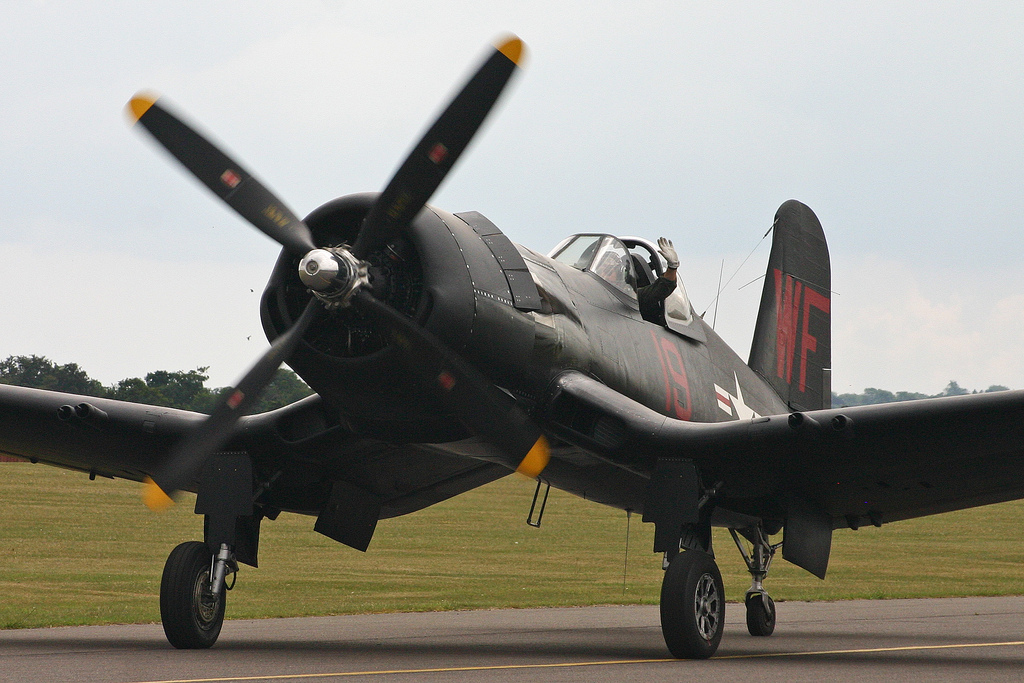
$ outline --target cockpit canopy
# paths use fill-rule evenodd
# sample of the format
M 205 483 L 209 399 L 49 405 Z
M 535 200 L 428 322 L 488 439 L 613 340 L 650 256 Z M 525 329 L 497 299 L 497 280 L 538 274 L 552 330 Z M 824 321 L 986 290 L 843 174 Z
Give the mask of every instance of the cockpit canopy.
M 609 235 L 590 234 L 573 236 L 559 248 L 552 252 L 554 259 L 581 270 L 590 270 L 617 289 L 630 296 L 636 296 L 637 280 L 631 257 L 626 247 L 619 239 Z
M 637 289 L 652 284 L 666 270 L 666 266 L 654 243 L 638 237 L 617 237 L 605 234 L 577 234 L 565 239 L 548 255 L 553 259 L 581 270 L 592 272 L 618 290 L 635 300 Z M 692 310 L 681 281 L 677 280 L 677 287 L 664 302 L 665 324 L 672 329 L 687 327 L 693 322 Z

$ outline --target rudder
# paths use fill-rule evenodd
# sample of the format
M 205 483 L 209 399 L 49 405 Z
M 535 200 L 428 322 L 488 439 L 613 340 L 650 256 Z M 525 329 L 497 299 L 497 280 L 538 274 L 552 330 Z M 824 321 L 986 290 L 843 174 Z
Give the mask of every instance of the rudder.
M 776 213 L 772 246 L 748 364 L 752 369 L 763 377 L 795 411 L 823 409 L 831 406 L 831 377 L 830 264 L 826 240 L 820 223 L 811 209 L 798 201 L 791 200 L 784 203 Z

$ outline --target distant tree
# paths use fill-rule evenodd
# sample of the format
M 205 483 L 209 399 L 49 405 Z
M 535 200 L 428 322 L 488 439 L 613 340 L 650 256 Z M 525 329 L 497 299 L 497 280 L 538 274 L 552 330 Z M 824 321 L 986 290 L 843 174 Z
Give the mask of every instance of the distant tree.
M 832 397 L 832 403 L 833 407 L 841 407 L 861 405 L 864 397 L 860 394 L 855 394 L 850 392 L 839 395 L 833 392 Z
M 255 404 L 248 410 L 248 414 L 255 414 L 265 412 L 288 405 L 314 393 L 298 375 L 291 370 L 283 367 L 277 370 L 274 377 L 261 393 Z M 219 397 L 233 389 L 230 387 L 225 387 L 214 390 L 215 397 Z
M 92 379 L 76 364 L 57 365 L 45 357 L 32 355 L 28 356 L 10 356 L 0 362 L 0 383 L 99 397 L 205 413 L 210 412 L 217 398 L 231 388 L 206 388 L 208 366 L 186 371 L 172 371 L 160 370 L 148 373 L 144 379 L 136 377 L 124 379 L 110 386 L 103 386 L 99 381 Z M 313 393 L 311 389 L 290 369 L 280 367 L 249 413 L 265 412 L 292 403 Z
M 877 389 L 878 388 L 866 388 L 864 394 L 865 399 L 864 404 L 877 404 L 894 402 L 896 400 L 896 396 L 890 391 Z
M 312 389 L 292 370 L 282 367 L 277 370 L 273 379 L 262 392 L 259 399 L 249 413 L 257 413 L 264 412 L 285 406 L 312 394 Z
M 900 391 L 896 393 L 896 401 L 898 402 L 930 398 L 933 396 L 917 392 L 912 392 Z
M 172 407 L 165 396 L 156 388 L 149 386 L 143 379 L 136 377 L 121 380 L 109 388 L 107 397 L 118 400 L 168 407 Z
M 856 394 L 850 393 L 839 395 L 833 394 L 833 406 L 839 407 L 844 406 L 868 405 L 893 402 L 898 400 L 895 394 L 889 391 L 875 388 L 866 388 L 862 394 Z
M 146 375 L 145 383 L 148 387 L 157 391 L 166 401 L 165 406 L 200 412 L 210 412 L 216 393 L 205 387 L 205 383 L 209 378 L 207 374 L 208 367 L 200 367 L 195 370 L 171 372 L 167 371 L 155 371 Z
M 57 365 L 44 356 L 26 355 L 15 356 L 13 355 L 0 362 L 0 383 L 62 392 L 101 397 L 106 395 L 107 391 L 99 381 L 90 378 L 87 373 L 74 363 Z
M 848 393 L 842 394 L 832 393 L 832 408 L 845 407 L 883 403 L 962 395 L 973 393 L 982 393 L 975 390 L 971 392 L 963 388 L 952 379 L 940 393 L 933 395 L 911 392 L 900 391 L 895 393 L 874 388 L 866 388 L 862 394 Z M 992 385 L 983 393 L 1008 390 L 1008 387 L 1000 385 Z
M 951 379 L 946 388 L 937 396 L 954 396 L 965 395 L 971 392 L 959 386 L 957 382 Z
M 207 366 L 188 371 L 156 371 L 148 373 L 144 380 L 139 378 L 127 378 L 110 387 L 109 397 L 115 399 L 205 413 L 210 413 L 217 396 L 226 389 L 210 389 L 205 387 Z

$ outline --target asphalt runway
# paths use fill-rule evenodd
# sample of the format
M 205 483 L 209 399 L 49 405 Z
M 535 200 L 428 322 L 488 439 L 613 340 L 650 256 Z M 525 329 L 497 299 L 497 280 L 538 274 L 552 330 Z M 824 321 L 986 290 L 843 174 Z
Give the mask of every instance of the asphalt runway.
M 862 601 L 826 603 L 779 602 L 779 624 L 772 638 L 753 638 L 747 635 L 742 604 L 728 604 L 725 635 L 716 657 L 708 661 L 671 660 L 661 638 L 657 606 L 502 610 L 227 621 L 217 646 L 208 651 L 176 651 L 166 643 L 160 625 L 110 626 L 0 631 L 0 680 L 36 682 L 278 681 L 299 682 L 343 680 L 394 681 L 658 681 L 701 679 L 720 681 L 780 680 L 803 681 L 1009 680 L 1024 679 L 1024 597 Z

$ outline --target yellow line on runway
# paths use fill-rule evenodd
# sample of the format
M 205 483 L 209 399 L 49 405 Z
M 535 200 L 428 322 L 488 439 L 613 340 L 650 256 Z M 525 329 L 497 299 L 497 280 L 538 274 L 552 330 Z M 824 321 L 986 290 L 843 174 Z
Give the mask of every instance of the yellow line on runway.
M 672 658 L 641 659 L 535 664 L 479 666 L 339 672 L 249 676 L 149 681 L 138 683 L 222 683 L 252 681 L 276 681 L 384 675 L 466 672 L 477 671 L 512 670 L 559 668 L 612 665 L 623 665 L 674 662 L 685 661 Z M 712 661 L 760 658 L 774 658 L 808 656 L 843 655 L 993 647 L 1024 646 L 1024 641 L 1007 641 L 1003 642 L 908 646 L 799 652 L 763 653 L 714 657 Z
M 855 649 L 800 652 L 772 653 L 763 653 L 740 655 L 727 655 L 713 659 L 722 660 L 805 656 L 840 655 L 897 652 L 954 649 L 991 647 L 1024 646 L 1024 641 L 1005 641 L 1007 642 L 954 644 L 944 645 L 929 645 Z
M 276 675 L 193 679 L 182 679 L 139 682 L 140 683 L 223 683 L 235 681 L 268 681 L 361 676 L 433 673 L 444 673 L 501 670 L 511 670 L 557 668 L 608 665 L 655 663 L 681 661 L 673 658 L 663 658 L 661 659 L 644 659 L 557 663 L 544 664 L 501 665 L 411 669 L 358 671 L 348 672 L 319 673 Z

